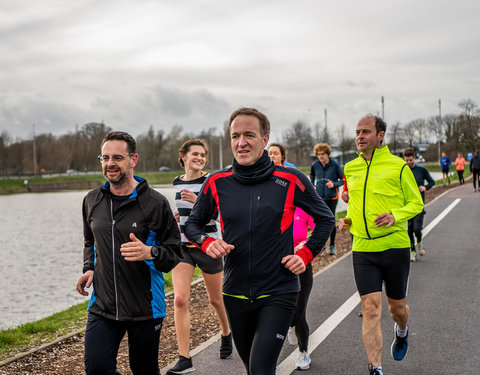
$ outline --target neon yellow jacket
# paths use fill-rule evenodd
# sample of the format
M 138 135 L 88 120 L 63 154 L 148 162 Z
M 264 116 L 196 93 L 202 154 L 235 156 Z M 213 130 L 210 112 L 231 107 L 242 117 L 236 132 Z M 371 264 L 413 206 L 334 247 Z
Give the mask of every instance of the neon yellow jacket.
M 354 237 L 352 251 L 360 251 L 377 252 L 389 249 L 410 247 L 410 242 L 407 230 L 407 221 L 423 211 L 423 202 L 413 174 L 404 161 L 390 152 L 387 145 L 374 150 L 371 161 L 366 161 L 359 152 L 359 157 L 346 164 L 344 169 L 349 195 L 347 215 L 352 221 L 350 231 Z M 396 221 L 389 229 L 385 226 L 377 227 L 373 220 L 382 213 L 392 214 Z

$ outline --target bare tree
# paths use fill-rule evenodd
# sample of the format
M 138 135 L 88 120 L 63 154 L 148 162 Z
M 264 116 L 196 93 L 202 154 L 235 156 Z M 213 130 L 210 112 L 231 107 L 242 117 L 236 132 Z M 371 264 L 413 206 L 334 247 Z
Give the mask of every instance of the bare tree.
M 311 157 L 310 157 L 313 147 L 314 142 L 313 140 L 311 128 L 304 122 L 298 121 L 293 124 L 291 128 L 283 133 L 283 137 L 284 143 L 290 155 L 294 154 L 293 160 L 293 162 L 299 165 L 309 165 L 311 161 Z
M 462 141 L 460 141 L 464 148 L 464 151 L 472 151 L 478 148 L 480 141 L 480 113 L 477 109 L 478 106 L 470 99 L 463 99 L 458 105 L 462 108 L 462 113 L 458 117 L 458 124 L 460 128 L 461 135 L 459 135 Z
M 425 119 L 423 119 L 419 118 L 414 120 L 409 123 L 416 131 L 418 135 L 418 143 L 423 143 L 425 140 L 427 131 L 428 131 L 427 125 Z
M 399 122 L 395 122 L 395 123 L 389 125 L 389 133 L 388 131 L 390 142 L 390 147 L 393 153 L 396 154 L 399 149 L 403 148 L 403 140 L 402 135 L 403 129 L 400 123 Z
M 403 132 L 406 138 L 407 143 L 409 147 L 411 147 L 414 141 L 415 137 L 417 133 L 417 130 L 413 121 L 411 121 L 404 126 Z
M 10 140 L 10 137 L 7 131 L 2 131 L 0 134 L 0 175 L 7 175 L 8 173 L 8 158 L 9 160 L 8 148 Z
M 348 155 L 351 151 L 351 150 L 355 148 L 355 138 L 353 137 L 349 137 L 347 134 L 345 124 L 341 124 L 340 128 L 336 131 L 339 142 L 338 143 L 338 147 L 341 153 L 341 157 L 340 164 L 343 165 L 348 161 Z

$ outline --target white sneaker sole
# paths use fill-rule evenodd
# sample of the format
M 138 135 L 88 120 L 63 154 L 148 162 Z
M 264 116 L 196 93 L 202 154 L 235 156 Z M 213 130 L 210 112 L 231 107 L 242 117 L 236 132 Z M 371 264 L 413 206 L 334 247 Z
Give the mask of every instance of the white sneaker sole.
M 310 364 L 306 364 L 308 365 L 301 366 L 297 365 L 295 369 L 298 370 L 308 370 L 310 368 Z

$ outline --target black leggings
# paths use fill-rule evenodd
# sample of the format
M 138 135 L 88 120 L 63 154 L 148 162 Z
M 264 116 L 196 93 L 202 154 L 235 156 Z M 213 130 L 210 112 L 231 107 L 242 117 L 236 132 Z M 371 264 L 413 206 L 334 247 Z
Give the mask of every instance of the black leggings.
M 277 361 L 295 309 L 298 293 L 287 293 L 289 294 L 276 295 L 250 300 L 224 295 L 224 304 L 226 309 L 235 346 L 247 370 L 248 375 L 275 375 Z
M 474 169 L 472 170 L 473 178 L 473 183 L 474 189 L 477 189 L 477 181 L 480 189 L 480 170 L 478 169 Z
M 422 211 L 421 213 L 412 218 L 413 219 L 408 220 L 408 234 L 410 239 L 411 247 L 411 251 L 415 251 L 415 241 L 414 234 L 417 240 L 417 244 L 422 242 L 422 234 L 423 226 L 425 211 Z
M 85 335 L 85 369 L 87 375 L 99 374 L 97 375 L 117 374 L 116 369 L 117 362 L 116 359 L 120 343 L 126 332 L 128 332 L 129 360 L 132 373 L 136 375 L 160 375 L 158 363 L 158 355 L 160 334 L 163 318 L 152 319 L 143 321 L 116 321 L 89 312 Z
M 464 184 L 465 181 L 464 180 L 463 173 L 464 175 L 464 170 L 457 170 L 458 177 L 460 184 Z
M 334 200 L 326 200 L 324 201 L 329 208 L 335 217 L 336 208 L 338 203 L 338 199 Z M 330 246 L 334 246 L 335 245 L 336 229 L 336 225 L 335 225 L 330 235 Z
M 309 296 L 312 289 L 313 281 L 313 275 L 312 266 L 309 264 L 304 272 L 299 275 L 301 287 L 301 290 L 298 295 L 296 309 L 290 326 L 295 327 L 295 331 L 298 341 L 298 346 L 300 351 L 308 351 L 308 342 L 310 330 L 306 318 L 306 312 Z

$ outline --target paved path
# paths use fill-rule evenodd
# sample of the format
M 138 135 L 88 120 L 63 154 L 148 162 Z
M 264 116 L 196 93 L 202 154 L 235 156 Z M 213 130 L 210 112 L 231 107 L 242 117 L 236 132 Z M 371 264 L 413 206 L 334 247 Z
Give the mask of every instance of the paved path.
M 466 374 L 480 374 L 480 356 L 477 342 L 480 335 L 480 193 L 474 193 L 470 183 L 450 191 L 426 207 L 424 238 L 426 255 L 412 264 L 408 300 L 411 308 L 409 353 L 404 361 L 396 362 L 391 358 L 389 351 L 393 335 L 393 324 L 384 302 L 382 321 L 384 338 L 383 363 L 385 374 L 392 375 L 409 374 L 436 375 L 457 373 Z M 307 373 L 324 375 L 335 374 L 350 375 L 367 374 L 367 361 L 361 337 L 361 318 L 357 316 L 360 306 L 354 282 L 350 256 L 345 256 L 316 275 L 308 309 L 308 320 L 311 328 L 310 347 L 312 362 L 309 372 L 294 371 L 296 348 L 285 343 L 277 369 L 278 375 Z M 246 374 L 237 352 L 228 360 L 218 360 L 219 341 L 212 340 L 212 345 L 197 349 L 193 358 L 196 374 Z

